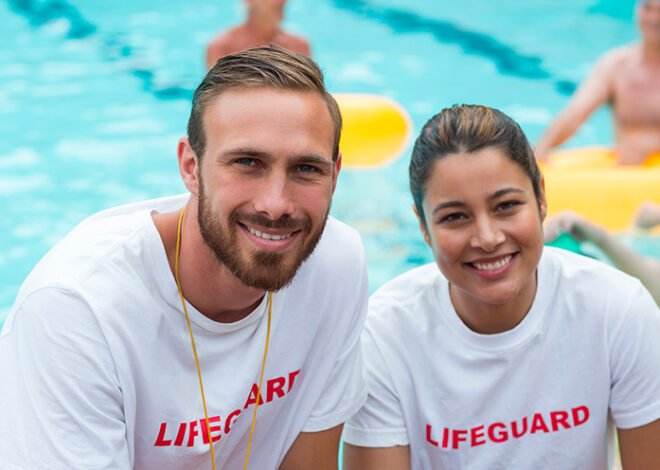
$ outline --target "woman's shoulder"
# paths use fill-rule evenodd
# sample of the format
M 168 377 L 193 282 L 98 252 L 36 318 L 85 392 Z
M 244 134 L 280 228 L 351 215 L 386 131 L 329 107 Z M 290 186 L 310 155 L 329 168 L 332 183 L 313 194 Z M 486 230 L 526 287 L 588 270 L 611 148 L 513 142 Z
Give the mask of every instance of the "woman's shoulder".
M 574 253 L 560 248 L 545 246 L 540 264 L 541 268 L 550 269 L 558 278 L 556 281 L 560 282 L 569 280 L 574 283 L 576 280 L 603 285 L 603 283 L 614 282 L 620 285 L 628 285 L 632 286 L 637 284 L 636 279 L 631 276 L 600 260 L 580 254 Z
M 639 280 L 601 261 L 582 255 L 570 252 L 559 248 L 545 247 L 539 267 L 539 290 L 548 291 L 553 291 L 552 299 L 563 299 L 568 303 L 597 310 L 601 310 L 606 307 L 626 308 L 644 289 Z M 617 309 L 607 308 L 609 312 Z
M 369 299 L 369 307 L 368 324 L 373 326 L 378 325 L 385 326 L 389 329 L 394 328 L 406 328 L 413 324 L 418 324 L 423 318 L 437 314 L 437 312 L 448 299 L 445 299 L 443 293 L 448 292 L 447 282 L 435 263 L 430 263 L 405 272 L 389 281 L 374 292 Z

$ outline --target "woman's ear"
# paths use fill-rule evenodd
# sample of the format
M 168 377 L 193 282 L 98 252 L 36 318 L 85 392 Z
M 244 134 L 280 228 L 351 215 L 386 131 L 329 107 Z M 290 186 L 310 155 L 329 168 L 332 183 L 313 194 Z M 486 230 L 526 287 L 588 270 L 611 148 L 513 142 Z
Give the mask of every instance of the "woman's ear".
M 414 213 L 417 218 L 420 229 L 426 244 L 430 247 L 431 247 L 430 239 L 425 221 L 423 219 L 420 215 L 417 208 L 415 204 L 413 202 L 412 208 Z
M 539 208 L 540 210 L 541 220 L 544 221 L 547 214 L 547 201 L 545 195 L 545 181 L 543 175 L 541 175 L 539 184 L 541 192 L 538 199 Z

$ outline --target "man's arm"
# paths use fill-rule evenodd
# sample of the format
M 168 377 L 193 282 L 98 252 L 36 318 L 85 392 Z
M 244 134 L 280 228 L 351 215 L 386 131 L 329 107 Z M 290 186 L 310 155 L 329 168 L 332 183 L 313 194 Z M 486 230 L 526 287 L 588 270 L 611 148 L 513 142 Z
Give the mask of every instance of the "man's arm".
M 287 453 L 280 467 L 280 470 L 304 470 L 308 469 L 321 470 L 338 470 L 338 455 L 339 443 L 342 431 L 343 424 L 330 429 L 318 432 L 304 432 L 300 433 Z
M 552 149 L 560 145 L 573 135 L 577 130 L 587 119 L 592 112 L 609 101 L 612 97 L 614 74 L 623 54 L 625 54 L 627 50 L 619 49 L 607 54 L 597 63 L 593 71 L 578 89 L 565 108 L 545 132 L 537 144 L 536 149 L 536 157 L 541 161 L 545 160 Z
M 222 48 L 215 40 L 208 45 L 206 52 L 206 62 L 207 70 L 209 70 L 214 66 L 218 59 L 224 56 L 224 53 L 222 52 Z
M 291 34 L 282 32 L 282 41 L 280 45 L 296 53 L 311 57 L 311 49 L 309 43 L 305 38 Z
M 637 227 L 645 229 L 649 229 L 655 227 L 656 225 L 660 225 L 660 204 L 652 202 L 647 202 L 641 206 L 637 213 L 636 213 L 634 222 Z
M 28 296 L 8 319 L 0 341 L 0 422 L 0 462 L 18 468 L 65 468 L 130 469 L 130 460 L 121 389 L 112 357 L 101 328 L 85 302 L 75 294 L 58 288 L 44 288 Z
M 629 429 L 619 429 L 618 433 L 620 452 L 623 470 L 643 470 L 660 468 L 660 419 L 646 425 Z
M 343 465 L 343 470 L 410 470 L 410 453 L 408 445 L 382 448 L 373 448 L 356 446 L 349 444 L 344 444 Z
M 231 43 L 230 41 L 229 32 L 220 35 L 213 39 L 209 44 L 206 50 L 206 62 L 207 70 L 210 70 L 216 63 L 219 59 L 233 52 L 230 48 Z

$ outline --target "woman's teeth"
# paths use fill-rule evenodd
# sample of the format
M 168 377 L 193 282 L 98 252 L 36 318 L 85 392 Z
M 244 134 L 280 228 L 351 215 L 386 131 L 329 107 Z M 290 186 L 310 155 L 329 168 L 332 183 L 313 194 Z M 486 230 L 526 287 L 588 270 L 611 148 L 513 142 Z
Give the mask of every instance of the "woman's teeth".
M 492 263 L 478 263 L 476 262 L 472 263 L 477 269 L 485 271 L 489 271 L 496 270 L 501 268 L 510 262 L 512 255 L 509 255 L 503 258 L 496 262 Z

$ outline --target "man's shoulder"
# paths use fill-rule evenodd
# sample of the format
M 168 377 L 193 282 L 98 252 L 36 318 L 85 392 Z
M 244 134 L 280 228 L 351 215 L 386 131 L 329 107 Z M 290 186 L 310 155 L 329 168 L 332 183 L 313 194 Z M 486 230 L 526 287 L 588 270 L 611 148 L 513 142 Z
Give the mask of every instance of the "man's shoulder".
M 150 200 L 118 206 L 100 211 L 84 220 L 55 245 L 40 261 L 27 278 L 19 293 L 19 299 L 35 290 L 47 287 L 58 287 L 73 289 L 85 282 L 104 265 L 115 263 L 119 270 L 124 270 L 134 254 L 137 265 L 147 254 L 149 241 L 159 240 L 155 230 L 150 231 L 150 212 L 173 210 L 183 204 L 186 196 L 177 196 Z
M 285 31 L 281 31 L 278 40 L 279 44 L 294 52 L 299 54 L 310 55 L 310 46 L 308 41 L 304 37 L 293 34 Z
M 361 237 L 358 231 L 347 224 L 329 216 L 322 236 L 312 258 L 322 263 L 328 268 L 339 269 L 350 267 L 354 268 L 364 261 L 364 249 Z
M 609 73 L 616 73 L 621 72 L 621 68 L 638 56 L 640 49 L 640 44 L 634 43 L 615 48 L 608 51 L 601 56 L 597 63 L 597 70 Z
M 333 247 L 335 251 L 354 250 L 362 250 L 362 242 L 359 232 L 354 228 L 343 222 L 338 220 L 329 215 L 319 246 L 328 246 L 328 248 Z M 341 245 L 337 245 L 339 242 Z
M 329 216 L 322 236 L 312 255 L 306 260 L 296 275 L 296 280 L 293 285 L 313 284 L 322 282 L 326 291 L 336 288 L 353 288 L 360 284 L 357 280 L 366 276 L 366 258 L 361 238 L 357 230 Z
M 216 54 L 220 58 L 234 52 L 245 48 L 246 41 L 248 41 L 249 36 L 246 32 L 244 25 L 239 25 L 217 34 L 209 43 L 207 47 L 207 54 L 210 53 Z

